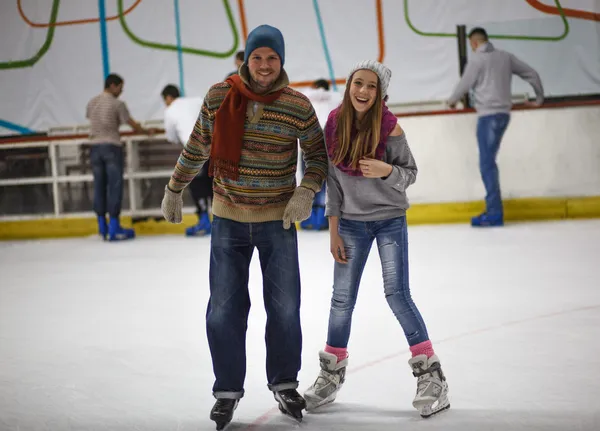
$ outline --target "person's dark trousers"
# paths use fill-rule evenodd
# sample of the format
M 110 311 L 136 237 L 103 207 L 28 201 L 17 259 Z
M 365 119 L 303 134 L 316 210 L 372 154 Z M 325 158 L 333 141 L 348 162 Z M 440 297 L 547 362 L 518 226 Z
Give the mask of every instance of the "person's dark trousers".
M 107 212 L 111 218 L 117 218 L 120 216 L 123 196 L 123 178 L 124 164 L 123 149 L 121 145 L 107 144 L 93 144 L 90 150 L 90 159 L 94 181 L 94 199 L 93 208 L 95 213 L 100 217 L 105 217 Z
M 477 125 L 477 137 L 479 149 L 479 155 L 481 176 L 486 190 L 486 215 L 493 217 L 503 217 L 503 207 L 499 179 L 499 174 L 496 159 L 500 146 L 501 141 L 509 122 L 510 116 L 506 113 L 498 113 L 479 117 Z
M 208 160 L 195 178 L 191 182 L 189 186 L 191 195 L 197 208 L 197 214 L 200 219 L 202 214 L 207 212 L 213 195 L 213 179 L 208 174 Z
M 293 224 L 289 230 L 284 230 L 281 220 L 269 222 L 243 223 L 213 216 L 209 278 L 210 282 L 210 297 L 206 315 L 206 326 L 215 377 L 213 393 L 216 398 L 229 398 L 238 399 L 243 396 L 246 371 L 246 333 L 250 302 L 248 287 L 250 264 L 254 249 L 258 249 L 263 281 L 263 295 L 267 318 L 265 339 L 266 343 L 266 366 L 268 386 L 273 392 L 298 387 L 297 377 L 301 364 L 302 335 L 300 321 L 300 281 L 296 230 Z

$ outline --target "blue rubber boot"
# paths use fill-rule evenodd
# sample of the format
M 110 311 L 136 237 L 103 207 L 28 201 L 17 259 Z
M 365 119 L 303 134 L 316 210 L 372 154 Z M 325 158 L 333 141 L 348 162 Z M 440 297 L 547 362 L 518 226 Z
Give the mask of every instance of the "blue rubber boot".
M 103 216 L 97 216 L 98 230 L 99 235 L 105 240 L 107 239 L 108 231 L 108 225 L 105 217 Z
M 328 228 L 328 220 L 325 214 L 325 207 L 315 205 L 312 209 L 310 217 L 306 220 L 300 223 L 301 228 L 304 230 L 316 230 L 314 231 L 327 230 Z
M 504 225 L 503 214 L 497 214 L 491 215 L 484 213 L 471 219 L 471 225 L 474 227 L 499 227 Z
M 210 235 L 211 231 L 211 222 L 207 212 L 202 213 L 197 224 L 186 229 L 186 236 L 205 236 Z
M 135 231 L 132 229 L 123 228 L 120 224 L 119 219 L 111 217 L 109 222 L 108 233 L 109 241 L 118 241 L 131 239 L 135 238 Z
M 314 221 L 313 223 L 314 217 L 314 206 L 313 209 L 311 212 L 311 214 L 308 219 L 304 220 L 305 221 L 300 222 L 300 225 L 301 229 L 306 230 L 311 230 L 313 229 Z
M 321 231 L 322 230 L 326 230 L 329 228 L 328 223 L 328 219 L 325 215 L 325 209 L 322 205 L 317 207 L 313 207 L 312 215 L 313 217 L 313 230 Z

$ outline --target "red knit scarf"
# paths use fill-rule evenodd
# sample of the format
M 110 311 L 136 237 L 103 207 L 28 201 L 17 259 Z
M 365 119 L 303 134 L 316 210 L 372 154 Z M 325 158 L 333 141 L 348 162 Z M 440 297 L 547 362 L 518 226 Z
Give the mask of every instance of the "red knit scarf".
M 248 99 L 268 105 L 278 99 L 284 89 L 265 95 L 260 95 L 253 92 L 244 84 L 239 75 L 234 75 L 226 79 L 232 86 L 215 115 L 209 165 L 209 176 L 225 178 L 237 181 L 239 177 L 239 162 L 241 157 Z

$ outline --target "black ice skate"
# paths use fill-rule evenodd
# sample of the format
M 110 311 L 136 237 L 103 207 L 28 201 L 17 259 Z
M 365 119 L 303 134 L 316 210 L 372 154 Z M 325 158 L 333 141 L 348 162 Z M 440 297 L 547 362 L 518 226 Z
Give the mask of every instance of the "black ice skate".
M 238 399 L 232 399 L 218 398 L 211 411 L 210 415 L 210 419 L 216 422 L 216 430 L 223 430 L 231 421 L 233 417 L 233 414 L 238 405 L 239 401 Z
M 275 400 L 279 402 L 279 410 L 284 414 L 300 422 L 303 420 L 302 410 L 306 408 L 306 402 L 302 396 L 298 393 L 296 389 L 285 389 L 274 393 Z

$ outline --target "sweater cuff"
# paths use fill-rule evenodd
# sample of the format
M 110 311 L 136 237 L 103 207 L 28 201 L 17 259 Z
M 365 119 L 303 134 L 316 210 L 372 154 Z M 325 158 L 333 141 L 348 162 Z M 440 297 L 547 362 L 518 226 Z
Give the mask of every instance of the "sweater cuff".
M 392 171 L 388 177 L 384 179 L 383 178 L 384 185 L 385 184 L 391 187 L 397 188 L 401 186 L 400 181 L 401 177 L 400 175 L 399 168 L 396 166 L 392 166 Z
M 325 215 L 326 217 L 330 217 L 332 216 L 337 217 L 341 217 L 341 214 L 340 207 L 338 206 L 333 207 L 328 205 L 326 206 Z
M 174 179 L 171 179 L 167 185 L 167 187 L 171 192 L 179 194 L 180 193 L 181 193 L 187 184 L 182 187 L 180 187 L 181 183 L 177 183 L 172 180 Z M 179 187 L 177 186 L 178 184 L 179 186 Z
M 321 188 L 318 185 L 315 181 L 304 178 L 303 178 L 299 186 L 297 187 L 302 187 L 310 190 L 314 192 L 315 194 L 319 192 Z

